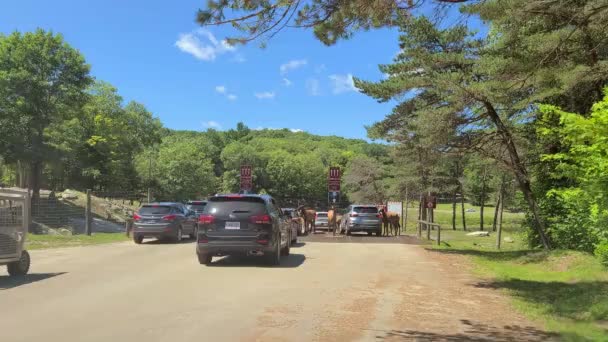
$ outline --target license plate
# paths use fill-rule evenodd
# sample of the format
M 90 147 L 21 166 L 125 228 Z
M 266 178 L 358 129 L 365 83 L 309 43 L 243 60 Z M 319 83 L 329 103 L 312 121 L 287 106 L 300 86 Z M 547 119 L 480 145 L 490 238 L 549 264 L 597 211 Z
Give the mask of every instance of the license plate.
M 240 229 L 240 222 L 226 222 L 225 227 L 225 229 L 230 230 L 236 230 Z

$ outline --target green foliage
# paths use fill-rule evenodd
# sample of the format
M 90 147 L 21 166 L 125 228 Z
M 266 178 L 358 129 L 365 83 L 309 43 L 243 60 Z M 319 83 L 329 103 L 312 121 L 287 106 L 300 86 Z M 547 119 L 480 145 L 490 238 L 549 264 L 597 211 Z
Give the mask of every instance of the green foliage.
M 607 96 L 600 102 L 596 103 L 588 117 L 563 111 L 554 106 L 541 106 L 542 117 L 538 124 L 538 133 L 541 137 L 549 135 L 561 142 L 561 149 L 553 153 L 543 155 L 541 161 L 556 165 L 548 175 L 554 179 L 560 180 L 562 186 L 550 189 L 547 193 L 544 208 L 551 226 L 551 234 L 555 236 L 556 243 L 565 248 L 573 248 L 591 252 L 596 244 L 600 241 L 608 239 L 608 197 L 605 192 L 608 187 L 608 89 Z
M 598 244 L 594 251 L 594 254 L 598 257 L 600 261 L 604 266 L 608 268 L 608 240 L 602 242 Z
M 260 38 L 264 47 L 265 40 L 272 37 L 287 25 L 301 27 L 313 27 L 315 36 L 327 45 L 333 44 L 339 39 L 349 38 L 354 31 L 387 26 L 391 26 L 398 14 L 405 14 L 410 9 L 415 8 L 413 0 L 409 0 L 405 3 L 392 0 L 357 0 L 353 1 L 331 0 L 315 0 L 304 2 L 291 0 L 263 1 L 234 1 L 208 0 L 206 8 L 197 12 L 197 21 L 202 25 L 231 24 L 233 28 L 243 33 L 241 36 L 228 39 L 230 43 L 244 43 Z M 226 12 L 236 13 L 233 17 L 227 18 Z
M 34 32 L 22 34 L 17 31 L 8 36 L 0 36 L 0 114 L 0 152 L 8 162 L 25 161 L 31 164 L 30 170 L 32 183 L 31 185 L 36 195 L 40 187 L 40 173 L 42 169 L 42 162 L 52 155 L 52 149 L 45 136 L 45 130 L 50 126 L 60 121 L 74 116 L 86 101 L 84 90 L 91 82 L 89 71 L 90 67 L 79 52 L 65 43 L 62 36 L 38 29 Z

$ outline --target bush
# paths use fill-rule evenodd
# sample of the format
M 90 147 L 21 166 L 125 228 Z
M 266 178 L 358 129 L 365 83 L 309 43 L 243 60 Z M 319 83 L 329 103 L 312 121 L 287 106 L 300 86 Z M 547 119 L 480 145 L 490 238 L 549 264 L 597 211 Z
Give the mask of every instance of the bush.
M 599 258 L 601 263 L 606 267 L 608 267 L 608 241 L 603 241 L 602 243 L 598 244 L 595 250 L 595 255 Z

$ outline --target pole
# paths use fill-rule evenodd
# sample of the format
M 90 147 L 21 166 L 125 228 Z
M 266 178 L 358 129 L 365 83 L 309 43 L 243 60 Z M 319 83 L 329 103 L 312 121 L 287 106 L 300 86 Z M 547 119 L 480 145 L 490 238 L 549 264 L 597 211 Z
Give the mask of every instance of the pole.
M 441 244 L 441 226 L 439 225 L 437 225 L 437 245 L 440 246 Z
M 409 202 L 409 196 L 408 187 L 406 187 L 406 196 L 404 213 L 403 218 L 403 230 L 406 231 L 407 225 L 408 214 Z
M 424 209 L 427 210 L 427 216 L 426 220 L 431 223 L 433 223 L 432 214 L 432 210 L 433 209 L 429 208 Z M 429 225 L 427 225 L 427 240 L 430 240 L 431 238 L 431 226 Z M 428 208 L 428 199 L 430 199 L 431 193 L 429 190 L 427 200 L 425 200 L 425 203 Z
M 151 182 L 151 178 L 152 160 L 152 153 L 150 153 L 149 158 L 149 166 L 148 181 L 147 198 L 147 202 L 150 203 L 151 201 L 151 186 L 150 188 Z
M 497 231 L 497 239 L 496 244 L 497 250 L 501 248 L 502 223 L 503 216 L 504 200 L 504 189 L 505 177 L 503 176 L 500 189 L 499 198 L 498 218 Z
M 85 221 L 85 234 L 89 236 L 91 235 L 92 229 L 92 225 L 91 204 L 91 190 L 87 188 L 86 193 L 86 200 Z

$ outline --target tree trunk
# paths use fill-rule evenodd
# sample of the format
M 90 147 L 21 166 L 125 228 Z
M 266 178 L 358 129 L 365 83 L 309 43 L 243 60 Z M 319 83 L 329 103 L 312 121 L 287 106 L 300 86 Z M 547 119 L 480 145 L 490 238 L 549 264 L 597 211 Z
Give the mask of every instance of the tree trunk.
M 501 249 L 502 228 L 503 214 L 504 202 L 503 197 L 504 199 L 504 176 L 502 181 L 501 184 L 499 195 L 497 213 L 499 213 L 498 222 L 497 241 L 496 245 L 497 249 Z
M 484 229 L 484 212 L 486 193 L 486 187 L 487 169 L 485 166 L 484 168 L 482 180 L 482 186 L 480 200 L 480 230 L 483 231 Z
M 404 210 L 403 217 L 403 229 L 405 232 L 407 225 L 408 214 L 409 202 L 409 197 L 408 188 L 406 187 L 405 212 Z
M 456 230 L 456 216 L 457 200 L 457 196 L 456 192 L 453 193 L 452 210 L 452 226 L 453 230 Z
M 494 215 L 492 230 L 496 232 L 498 214 L 501 200 L 501 195 L 499 192 L 498 198 L 496 202 L 494 214 Z
M 545 232 L 545 224 L 541 216 L 539 207 L 532 190 L 525 166 L 520 159 L 518 152 L 509 129 L 505 126 L 500 117 L 491 103 L 484 101 L 484 105 L 487 109 L 487 113 L 489 117 L 495 125 L 498 133 L 500 134 L 507 149 L 511 163 L 511 170 L 515 177 L 527 203 L 533 215 L 534 225 L 538 233 L 542 244 L 545 249 L 550 249 L 551 247 Z
M 464 195 L 463 188 L 462 184 L 460 184 L 461 202 L 462 221 L 464 231 L 467 231 L 466 221 L 465 210 L 465 200 Z

